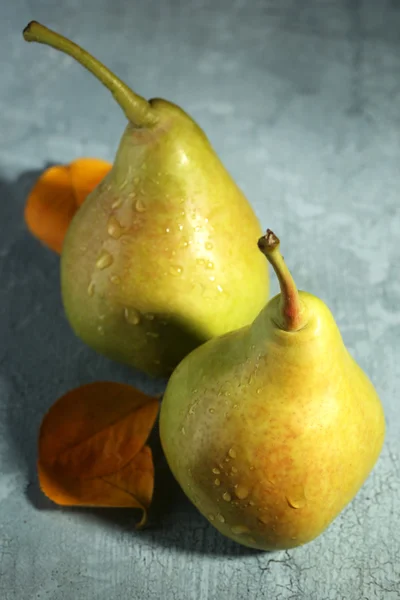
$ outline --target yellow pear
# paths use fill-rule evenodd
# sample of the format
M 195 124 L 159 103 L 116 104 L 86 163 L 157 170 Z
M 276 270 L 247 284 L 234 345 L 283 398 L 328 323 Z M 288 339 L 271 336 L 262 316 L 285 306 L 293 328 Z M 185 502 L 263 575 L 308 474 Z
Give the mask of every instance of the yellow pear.
M 25 40 L 47 44 L 75 58 L 106 86 L 124 111 L 129 122 L 122 137 L 112 170 L 88 197 L 73 219 L 64 242 L 61 259 L 62 297 L 67 317 L 75 333 L 87 344 L 106 356 L 132 365 L 150 374 L 168 376 L 183 357 L 204 341 L 250 323 L 261 310 L 268 292 L 268 272 L 265 262 L 251 242 L 261 231 L 257 217 L 246 199 L 220 161 L 204 133 L 188 114 L 171 102 L 157 98 L 149 101 L 137 95 L 103 65 L 79 46 L 36 22 L 31 22 L 24 31 Z
M 163 399 L 160 418 L 160 431 L 163 448 L 172 472 L 186 494 L 206 518 L 223 534 L 244 545 L 265 550 L 286 549 L 310 542 L 322 532 L 352 499 L 365 481 L 380 454 L 385 434 L 384 414 L 381 403 L 371 382 L 347 351 L 333 316 L 325 304 L 315 296 L 298 290 L 280 253 L 278 238 L 269 230 L 259 241 L 259 247 L 271 263 L 279 280 L 281 293 L 270 301 L 251 325 L 209 341 L 195 350 L 181 362 L 170 379 Z

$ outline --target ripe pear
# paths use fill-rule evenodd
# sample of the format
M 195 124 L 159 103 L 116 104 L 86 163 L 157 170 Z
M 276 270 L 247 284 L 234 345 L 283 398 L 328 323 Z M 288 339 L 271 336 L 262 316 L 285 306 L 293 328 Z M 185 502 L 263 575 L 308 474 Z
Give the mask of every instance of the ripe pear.
M 130 364 L 152 375 L 168 376 L 183 357 L 204 341 L 250 323 L 262 308 L 268 289 L 268 272 L 265 261 L 250 241 L 261 234 L 260 224 L 249 203 L 222 164 L 204 133 L 188 114 L 171 102 L 156 98 L 148 101 L 135 93 L 98 61 L 77 45 L 36 22 L 31 22 L 24 31 L 25 40 L 46 44 L 75 58 L 106 86 L 124 111 L 129 122 L 122 136 L 111 171 L 88 197 L 73 219 L 63 245 L 61 260 L 62 297 L 67 317 L 75 333 L 91 347 L 110 358 Z
M 251 325 L 207 342 L 184 359 L 170 378 L 161 407 L 160 430 L 162 445 L 171 470 L 186 494 L 199 510 L 221 533 L 246 546 L 265 550 L 288 549 L 307 543 L 320 535 L 357 493 L 377 461 L 384 441 L 385 425 L 383 409 L 373 385 L 348 352 L 331 312 L 321 300 L 311 294 L 298 290 L 280 253 L 278 239 L 269 229 L 258 245 L 272 265 L 279 280 L 281 292 L 268 303 Z

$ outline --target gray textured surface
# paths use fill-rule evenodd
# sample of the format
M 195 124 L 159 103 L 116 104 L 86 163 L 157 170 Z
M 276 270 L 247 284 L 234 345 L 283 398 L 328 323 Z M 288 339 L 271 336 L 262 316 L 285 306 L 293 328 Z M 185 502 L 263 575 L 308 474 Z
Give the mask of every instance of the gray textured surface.
M 139 598 L 145 600 L 265 599 L 274 600 L 400 599 L 400 468 L 399 464 L 400 304 L 400 174 L 400 4 L 398 0 L 282 1 L 209 0 L 183 3 L 149 1 L 136 3 L 114 0 L 68 1 L 2 0 L 0 24 L 0 224 L 0 597 L 4 600 L 106 600 Z M 95 355 L 74 338 L 62 314 L 58 284 L 58 258 L 35 241 L 25 229 L 21 214 L 29 187 L 46 164 L 88 155 L 112 159 L 125 118 L 102 87 L 71 60 L 50 49 L 23 43 L 20 31 L 32 17 L 58 29 L 85 45 L 144 96 L 164 96 L 184 106 L 200 123 L 251 201 L 264 226 L 273 227 L 283 240 L 285 254 L 300 287 L 321 296 L 333 310 L 350 351 L 373 379 L 384 404 L 387 420 L 387 439 L 380 461 L 362 491 L 325 534 L 308 546 L 289 552 L 265 554 L 248 551 L 222 538 L 199 516 L 178 491 L 156 451 L 159 494 L 154 529 L 135 534 L 132 515 L 123 511 L 76 511 L 55 509 L 39 492 L 35 475 L 36 437 L 43 413 L 59 395 L 76 385 L 101 378 L 129 381 L 149 391 L 162 391 L 162 382 L 154 382 Z

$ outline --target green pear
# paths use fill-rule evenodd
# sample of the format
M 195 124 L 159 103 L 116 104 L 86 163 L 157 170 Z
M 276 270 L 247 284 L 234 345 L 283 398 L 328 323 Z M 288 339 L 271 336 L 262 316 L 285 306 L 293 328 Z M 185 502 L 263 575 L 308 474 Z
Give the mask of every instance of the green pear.
M 129 122 L 123 134 L 111 171 L 85 201 L 74 217 L 64 241 L 61 259 L 62 297 L 67 317 L 75 333 L 92 348 L 113 359 L 130 364 L 150 374 L 168 376 L 183 357 L 204 341 L 250 323 L 261 310 L 268 292 L 268 271 L 265 261 L 251 242 L 261 234 L 260 224 L 250 205 L 220 161 L 201 128 L 177 105 L 162 99 L 147 100 L 137 95 L 103 65 L 77 45 L 36 22 L 31 22 L 24 31 L 25 40 L 47 44 L 75 58 L 108 88 L 124 111 Z
M 269 229 L 258 245 L 272 265 L 279 280 L 281 293 L 270 301 L 251 325 L 207 342 L 184 359 L 170 378 L 161 407 L 160 430 L 162 445 L 171 470 L 186 494 L 204 516 L 223 534 L 244 545 L 265 550 L 286 549 L 307 543 L 320 535 L 357 493 L 377 461 L 384 441 L 385 425 L 383 409 L 373 385 L 348 352 L 332 315 L 326 305 L 315 296 L 298 290 L 280 253 L 278 239 Z

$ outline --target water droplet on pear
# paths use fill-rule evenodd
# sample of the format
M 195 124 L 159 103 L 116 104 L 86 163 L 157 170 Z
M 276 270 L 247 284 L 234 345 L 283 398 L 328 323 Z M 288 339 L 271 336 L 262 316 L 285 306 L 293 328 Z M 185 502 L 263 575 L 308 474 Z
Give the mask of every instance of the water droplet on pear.
M 91 281 L 88 286 L 87 291 L 89 297 L 93 297 L 95 290 L 95 283 L 92 281 Z
M 139 198 L 139 199 L 136 200 L 135 205 L 134 205 L 137 212 L 142 213 L 146 211 L 147 209 L 147 207 L 143 200 Z
M 287 496 L 286 499 L 289 506 L 294 509 L 298 509 L 303 508 L 306 504 L 306 499 L 304 495 L 304 493 L 298 493 L 294 492 L 294 493 Z
M 122 203 L 122 198 L 119 198 L 113 202 L 111 206 L 112 209 L 116 209 L 120 207 Z
M 171 265 L 169 270 L 170 274 L 175 276 L 179 276 L 182 274 L 183 270 L 183 269 L 181 266 L 177 265 Z
M 111 254 L 107 251 L 105 250 L 103 251 L 102 251 L 96 262 L 96 266 L 99 270 L 103 270 L 109 267 L 113 262 L 113 258 Z
M 116 218 L 116 217 L 112 215 L 108 220 L 107 229 L 108 234 L 114 239 L 118 239 L 122 236 L 123 232 L 123 230 L 120 224 Z
M 237 498 L 241 500 L 247 498 L 247 497 L 249 494 L 249 490 L 244 486 L 240 484 L 238 484 L 235 489 L 235 494 Z
M 236 525 L 231 528 L 232 533 L 236 535 L 240 535 L 246 533 L 247 533 L 250 531 L 248 527 L 243 525 Z
M 129 324 L 134 325 L 138 325 L 140 322 L 140 315 L 138 311 L 134 308 L 130 308 L 126 307 L 124 310 L 124 315 L 125 319 Z

